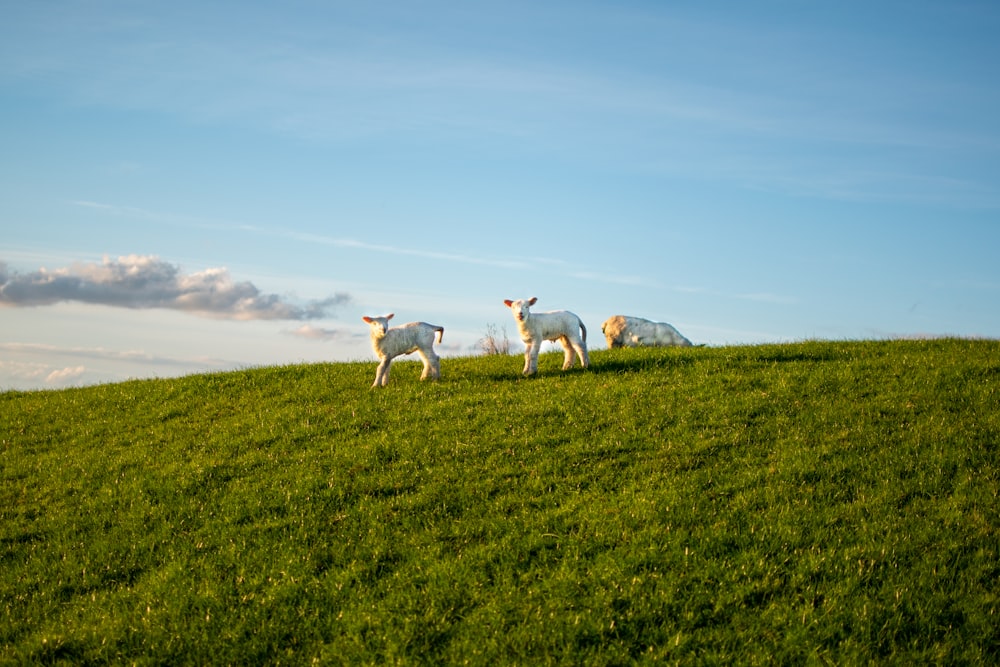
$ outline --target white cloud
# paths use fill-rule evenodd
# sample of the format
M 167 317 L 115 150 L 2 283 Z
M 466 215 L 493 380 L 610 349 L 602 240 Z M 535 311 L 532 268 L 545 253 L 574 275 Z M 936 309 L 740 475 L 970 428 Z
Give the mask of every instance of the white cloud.
M 76 263 L 69 267 L 49 270 L 44 267 L 34 272 L 23 274 L 8 271 L 5 263 L 0 262 L 0 305 L 28 307 L 49 305 L 69 301 L 134 309 L 164 308 L 205 316 L 237 320 L 305 320 L 323 317 L 329 309 L 348 302 L 351 298 L 344 292 L 300 306 L 276 294 L 264 294 L 249 281 L 235 282 L 226 268 L 212 268 L 184 275 L 177 266 L 162 261 L 157 256 L 127 255 L 114 260 L 105 257 L 101 263 Z
M 50 372 L 46 377 L 44 381 L 48 384 L 55 384 L 62 385 L 80 377 L 86 372 L 86 367 L 81 365 L 73 367 L 67 367 Z

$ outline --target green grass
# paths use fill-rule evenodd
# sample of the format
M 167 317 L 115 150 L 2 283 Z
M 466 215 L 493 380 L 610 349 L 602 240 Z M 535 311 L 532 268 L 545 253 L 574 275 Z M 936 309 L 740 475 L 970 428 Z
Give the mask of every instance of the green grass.
M 372 390 L 375 363 L 304 365 L 118 384 L 53 392 L 0 392 L 0 662 L 186 664 L 623 664 L 649 662 L 716 664 L 983 664 L 1000 655 L 1000 342 L 937 341 L 823 342 L 747 347 L 597 351 L 589 371 L 560 372 L 561 354 L 543 355 L 538 378 L 520 378 L 521 357 L 444 359 L 440 383 L 419 383 L 419 362 L 396 362 L 389 388 Z

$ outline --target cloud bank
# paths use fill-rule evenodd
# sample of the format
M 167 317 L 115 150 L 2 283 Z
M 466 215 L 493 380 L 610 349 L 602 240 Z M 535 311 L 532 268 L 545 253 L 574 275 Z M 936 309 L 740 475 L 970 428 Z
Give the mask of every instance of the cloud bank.
M 67 268 L 49 270 L 43 267 L 34 272 L 22 274 L 8 271 L 6 263 L 0 262 L 0 306 L 41 306 L 70 301 L 134 309 L 164 308 L 203 316 L 237 320 L 308 320 L 324 317 L 330 308 L 349 302 L 349 295 L 341 293 L 300 306 L 276 294 L 264 294 L 249 281 L 234 282 L 226 268 L 212 268 L 186 275 L 176 266 L 163 261 L 156 256 L 128 255 L 113 260 L 105 257 L 101 263 L 77 263 Z

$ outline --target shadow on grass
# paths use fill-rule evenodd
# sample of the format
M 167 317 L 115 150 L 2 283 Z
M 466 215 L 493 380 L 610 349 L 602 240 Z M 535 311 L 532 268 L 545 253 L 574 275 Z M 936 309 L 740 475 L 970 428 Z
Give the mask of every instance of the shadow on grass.
M 602 375 L 607 374 L 620 375 L 681 367 L 695 363 L 697 358 L 688 354 L 678 354 L 671 348 L 646 348 L 639 354 L 635 354 L 635 350 L 599 350 L 591 354 L 590 365 L 585 369 L 577 364 L 565 371 L 561 369 L 563 354 L 555 351 L 543 353 L 539 360 L 539 370 L 531 376 L 524 376 L 521 372 L 523 368 L 523 355 L 509 355 L 509 368 L 502 370 L 492 369 L 482 372 L 479 376 L 489 380 L 498 381 L 521 380 L 525 381 L 540 380 L 550 377 L 565 377 L 583 373 Z M 662 354 L 649 353 L 654 349 Z M 558 362 L 552 358 L 558 356 Z

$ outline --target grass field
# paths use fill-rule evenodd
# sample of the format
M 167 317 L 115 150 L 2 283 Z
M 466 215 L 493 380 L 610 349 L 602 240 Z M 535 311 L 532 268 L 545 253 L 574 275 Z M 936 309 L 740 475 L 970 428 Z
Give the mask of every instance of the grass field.
M 0 392 L 0 663 L 261 664 L 627 664 L 648 662 L 716 664 L 995 664 L 1000 646 L 1000 341 L 934 341 L 812 342 L 768 346 L 597 351 L 589 371 L 560 372 L 561 354 L 543 355 L 538 378 L 520 378 L 521 357 L 495 356 L 443 360 L 441 382 L 419 383 L 419 362 L 396 362 L 388 388 L 370 390 L 375 363 L 300 365 L 46 392 Z

